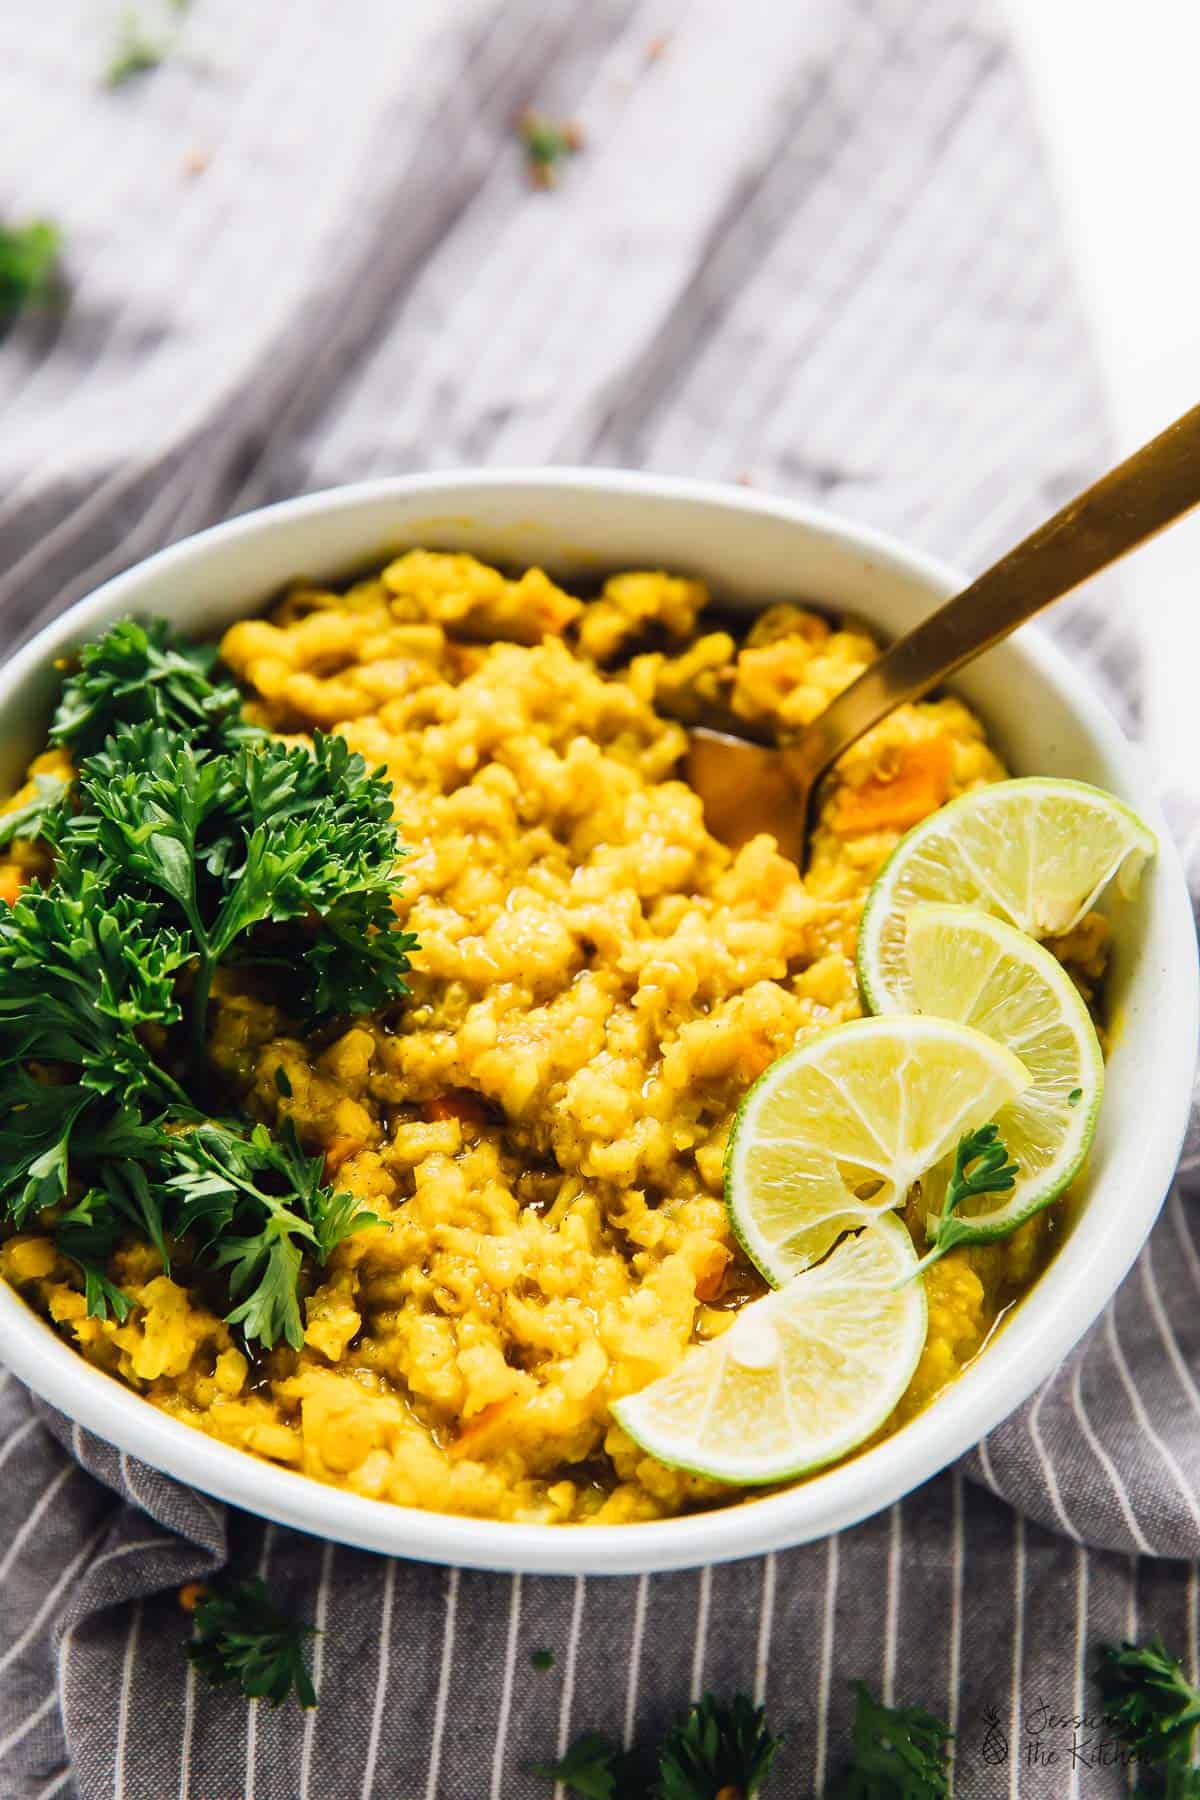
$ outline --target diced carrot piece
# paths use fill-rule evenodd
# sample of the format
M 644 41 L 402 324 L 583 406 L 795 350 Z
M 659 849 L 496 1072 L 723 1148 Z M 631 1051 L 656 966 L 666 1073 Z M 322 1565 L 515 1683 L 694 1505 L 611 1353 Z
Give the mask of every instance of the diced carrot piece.
M 949 789 L 953 752 L 949 739 L 940 735 L 907 746 L 900 758 L 896 773 L 889 779 L 871 778 L 858 788 L 843 787 L 832 822 L 839 835 L 848 837 L 886 829 L 904 830 L 920 821 L 944 803 Z
M 352 1136 L 341 1136 L 334 1139 L 325 1152 L 324 1163 L 326 1179 L 330 1178 L 336 1174 L 347 1160 L 365 1148 L 364 1141 Z
M 486 1405 L 463 1429 L 455 1441 L 449 1446 L 448 1455 L 453 1461 L 468 1458 L 482 1453 L 498 1425 L 517 1407 L 517 1396 L 510 1396 Z
M 203 1583 L 194 1581 L 184 1584 L 178 1591 L 178 1602 L 182 1610 L 189 1614 L 194 1612 L 199 1602 L 208 1596 L 208 1587 Z
M 698 1301 L 708 1302 L 716 1298 L 720 1292 L 726 1268 L 731 1259 L 731 1252 L 725 1246 L 714 1243 L 707 1247 L 703 1258 L 695 1269 L 695 1295 Z
M 737 1072 L 739 1079 L 747 1086 L 753 1083 L 778 1056 L 781 1052 L 760 1032 L 748 1032 L 738 1049 Z
M 10 905 L 14 905 L 21 893 L 24 884 L 20 876 L 15 870 L 10 869 L 0 872 L 0 899 Z
M 477 1095 L 467 1090 L 453 1089 L 424 1103 L 422 1111 L 427 1122 L 434 1122 L 454 1118 L 464 1125 L 479 1130 L 487 1123 L 488 1110 L 485 1102 Z

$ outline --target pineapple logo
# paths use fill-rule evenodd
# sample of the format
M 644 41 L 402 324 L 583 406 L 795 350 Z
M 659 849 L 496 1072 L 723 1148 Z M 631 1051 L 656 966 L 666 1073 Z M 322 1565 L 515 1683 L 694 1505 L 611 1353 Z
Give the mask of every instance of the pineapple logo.
M 994 1767 L 1006 1763 L 1008 1759 L 1008 1741 L 1000 1722 L 999 1714 L 994 1707 L 989 1707 L 984 1714 L 985 1729 L 981 1746 L 981 1757 L 985 1765 Z

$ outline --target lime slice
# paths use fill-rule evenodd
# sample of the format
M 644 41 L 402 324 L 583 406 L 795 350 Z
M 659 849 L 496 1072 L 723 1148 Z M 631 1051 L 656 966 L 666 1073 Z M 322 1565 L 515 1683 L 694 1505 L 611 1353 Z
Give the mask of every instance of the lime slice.
M 859 931 L 858 976 L 868 1008 L 874 1013 L 911 1010 L 904 950 L 904 917 L 913 904 L 923 901 L 981 906 L 1036 938 L 1063 935 L 1075 926 L 1115 876 L 1124 895 L 1132 894 L 1143 863 L 1156 852 L 1156 840 L 1133 812 L 1108 793 L 1084 783 L 1036 777 L 995 783 L 969 792 L 922 821 L 901 840 L 870 889 Z
M 842 1234 L 870 1222 L 904 1203 L 910 1186 L 954 1150 L 961 1135 L 989 1121 L 1029 1084 L 1030 1076 L 1014 1053 L 977 1030 L 936 1017 L 891 1017 L 859 1020 L 821 1033 L 771 1066 L 749 1091 L 736 1118 L 726 1157 L 726 1196 L 734 1229 L 751 1260 L 777 1286 L 823 1257 Z
M 892 1412 L 909 1383 L 927 1337 L 927 1312 L 923 1280 L 902 1281 L 918 1260 L 905 1226 L 890 1215 L 842 1242 L 823 1263 L 792 1280 L 785 1289 L 744 1306 L 727 1332 L 711 1343 L 690 1349 L 675 1370 L 612 1408 L 619 1423 L 644 1449 L 660 1461 L 721 1481 L 753 1486 L 798 1476 L 846 1454 L 874 1432 Z
M 920 1012 L 974 1027 L 1013 1050 L 1033 1080 L 994 1116 L 1001 1135 L 1020 1171 L 1011 1194 L 968 1200 L 957 1209 L 959 1217 L 970 1218 L 982 1236 L 1001 1236 L 1060 1195 L 1082 1166 L 1093 1137 L 1103 1091 L 1104 1059 L 1091 1018 L 1073 982 L 1053 955 L 1022 932 L 976 908 L 920 904 L 908 913 L 906 944 L 910 997 Z M 932 1170 L 923 1185 L 923 1199 L 934 1213 L 941 1205 L 949 1168 Z

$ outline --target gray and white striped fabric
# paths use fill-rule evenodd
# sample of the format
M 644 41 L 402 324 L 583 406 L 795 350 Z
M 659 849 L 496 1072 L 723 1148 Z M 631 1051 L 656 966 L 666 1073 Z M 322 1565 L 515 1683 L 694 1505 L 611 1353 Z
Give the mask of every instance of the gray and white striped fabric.
M 62 323 L 25 319 L 0 348 L 0 627 L 9 642 L 131 560 L 212 520 L 287 493 L 373 473 L 469 462 L 597 461 L 747 479 L 866 518 L 969 566 L 980 564 L 1104 462 L 1098 401 L 1022 90 L 996 21 L 967 0 L 738 0 L 480 0 L 442 20 L 363 0 L 196 1 L 174 63 L 116 94 L 98 87 L 109 25 L 91 0 L 9 0 L 0 13 L 1 213 L 57 216 L 69 240 L 74 299 Z M 958 1795 L 1105 1797 L 1128 1785 L 1088 1725 L 1083 1653 L 1091 1640 L 1158 1629 L 1196 1671 L 1200 1531 L 1200 1202 L 1192 1155 L 1145 1254 L 1098 1326 L 1038 1396 L 966 1461 L 869 1523 L 813 1546 L 722 1568 L 637 1580 L 522 1580 L 389 1562 L 276 1529 L 189 1492 L 70 1427 L 7 1377 L 0 1389 L 0 1795 L 133 1800 L 531 1800 L 551 1787 L 528 1770 L 584 1727 L 648 1734 L 702 1688 L 752 1690 L 789 1738 L 772 1792 L 819 1793 L 846 1740 L 852 1678 L 942 1712 L 958 1731 Z M 256 1571 L 316 1625 L 317 1713 L 247 1707 L 197 1685 L 184 1663 L 176 1586 L 223 1564 Z M 589 142 L 554 195 L 529 191 L 509 123 L 527 102 L 581 119 Z M 1137 646 L 1085 598 L 1057 625 L 1135 723 Z M 532 1669 L 531 1648 L 554 1651 L 551 1670 Z

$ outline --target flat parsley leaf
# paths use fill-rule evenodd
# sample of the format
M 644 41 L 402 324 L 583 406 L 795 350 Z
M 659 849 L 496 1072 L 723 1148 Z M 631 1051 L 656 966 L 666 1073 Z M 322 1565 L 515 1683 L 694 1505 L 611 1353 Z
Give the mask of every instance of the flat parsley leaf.
M 206 1121 L 170 1137 L 163 1146 L 161 1166 L 165 1187 L 175 1204 L 173 1215 L 177 1232 L 194 1231 L 211 1255 L 214 1266 L 227 1270 L 235 1306 L 226 1319 L 269 1348 L 282 1339 L 298 1350 L 303 1342 L 303 1327 L 297 1295 L 302 1258 L 307 1249 L 323 1264 L 336 1244 L 355 1231 L 381 1222 L 350 1193 L 336 1192 L 321 1181 L 323 1158 L 305 1156 L 290 1118 L 275 1139 L 261 1124 L 247 1134 L 224 1122 Z
M 120 1215 L 110 1207 L 108 1193 L 92 1187 L 73 1207 L 60 1215 L 55 1228 L 55 1243 L 59 1251 L 76 1263 L 84 1277 L 87 1315 L 103 1318 L 110 1313 L 123 1323 L 133 1305 L 124 1293 L 107 1275 L 106 1266 L 118 1240 L 123 1222 Z
M 524 150 L 529 174 L 534 185 L 541 188 L 552 188 L 557 185 L 560 168 L 568 158 L 578 153 L 583 148 L 583 133 L 574 121 L 559 122 L 549 118 L 535 109 L 527 108 L 517 121 L 517 132 Z
M 828 1791 L 827 1800 L 947 1800 L 950 1793 L 946 1747 L 952 1733 L 944 1723 L 920 1707 L 888 1707 L 874 1699 L 864 1684 L 855 1682 L 856 1710 L 852 1731 L 852 1763 Z
M 578 1738 L 559 1761 L 551 1764 L 537 1765 L 534 1772 L 549 1779 L 562 1782 L 567 1789 L 582 1800 L 622 1800 L 618 1779 L 621 1754 L 619 1747 L 599 1733 L 589 1732 Z
M 970 1217 L 960 1215 L 958 1209 L 966 1199 L 1011 1192 L 1020 1170 L 1012 1159 L 994 1121 L 962 1135 L 956 1147 L 954 1165 L 941 1210 L 930 1230 L 933 1246 L 919 1261 L 907 1279 L 920 1275 L 950 1250 L 959 1245 L 987 1241 L 997 1235 L 994 1229 L 982 1234 Z M 1015 1230 L 1019 1220 L 1009 1228 Z

